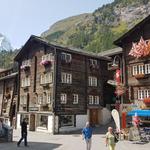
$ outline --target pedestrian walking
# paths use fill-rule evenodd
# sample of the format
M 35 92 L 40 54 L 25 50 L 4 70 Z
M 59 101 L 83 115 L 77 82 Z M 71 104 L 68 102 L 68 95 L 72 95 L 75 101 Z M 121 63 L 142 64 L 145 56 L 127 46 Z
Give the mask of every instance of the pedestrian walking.
M 106 134 L 106 147 L 108 144 L 109 150 L 115 150 L 116 143 L 118 142 L 117 138 L 114 133 L 113 130 L 113 128 L 112 127 L 108 127 L 108 132 Z
M 86 144 L 86 150 L 91 150 L 92 136 L 92 128 L 90 126 L 89 122 L 87 122 L 85 127 L 83 128 L 82 133 L 83 139 L 85 140 Z
M 28 119 L 24 118 L 22 123 L 21 124 L 21 137 L 17 144 L 18 148 L 20 145 L 20 144 L 24 138 L 24 146 L 28 146 L 27 143 L 27 120 Z

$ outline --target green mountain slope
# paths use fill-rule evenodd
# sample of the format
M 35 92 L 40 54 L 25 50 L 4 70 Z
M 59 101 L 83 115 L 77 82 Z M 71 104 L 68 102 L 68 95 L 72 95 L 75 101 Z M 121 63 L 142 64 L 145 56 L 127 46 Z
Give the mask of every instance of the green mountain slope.
M 90 14 L 84 14 L 72 17 L 67 18 L 56 23 L 41 35 L 43 37 L 50 41 L 69 46 L 71 46 L 91 51 L 96 52 L 98 52 L 113 48 L 114 48 L 113 41 L 126 32 L 145 17 L 147 16 L 149 11 L 150 11 L 150 0 L 114 0 L 114 2 L 110 4 L 105 5 L 99 8 L 92 13 Z

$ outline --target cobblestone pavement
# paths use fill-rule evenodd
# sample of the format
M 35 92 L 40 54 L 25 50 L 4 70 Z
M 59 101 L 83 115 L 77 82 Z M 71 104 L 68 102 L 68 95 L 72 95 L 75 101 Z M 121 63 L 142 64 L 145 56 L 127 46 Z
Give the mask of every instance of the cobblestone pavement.
M 55 135 L 51 135 L 47 133 L 37 132 L 29 132 L 28 137 L 28 141 L 29 147 L 24 147 L 23 144 L 19 147 L 16 146 L 16 140 L 17 142 L 20 136 L 20 130 L 14 130 L 14 142 L 10 143 L 0 143 L 0 150 L 21 150 L 25 149 L 34 150 L 85 150 L 85 144 L 81 137 L 82 136 L 78 133 L 74 134 Z M 119 142 L 116 147 L 116 150 L 150 150 L 150 143 L 142 144 L 144 143 L 138 143 L 127 141 L 119 141 Z M 102 127 L 101 129 L 96 129 L 92 139 L 92 150 L 108 150 L 104 143 L 105 138 L 105 134 L 102 132 L 104 132 Z

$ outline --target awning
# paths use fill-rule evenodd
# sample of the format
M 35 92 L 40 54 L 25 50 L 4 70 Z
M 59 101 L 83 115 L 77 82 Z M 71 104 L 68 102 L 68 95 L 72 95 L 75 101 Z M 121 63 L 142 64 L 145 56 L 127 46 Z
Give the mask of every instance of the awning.
M 135 116 L 136 112 L 137 114 L 137 116 L 150 116 L 150 110 L 134 110 L 127 113 L 127 115 L 131 116 Z

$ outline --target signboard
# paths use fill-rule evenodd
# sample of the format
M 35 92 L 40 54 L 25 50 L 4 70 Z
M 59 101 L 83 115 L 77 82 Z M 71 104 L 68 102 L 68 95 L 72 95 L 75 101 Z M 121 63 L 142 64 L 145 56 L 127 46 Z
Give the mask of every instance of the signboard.
M 39 107 L 29 107 L 29 111 L 39 111 Z
M 129 140 L 135 141 L 139 141 L 140 139 L 139 131 L 138 128 L 134 127 L 131 127 L 129 131 Z
M 120 132 L 120 119 L 118 111 L 115 109 L 113 109 L 111 113 L 113 118 L 116 125 L 116 130 L 117 128 Z

